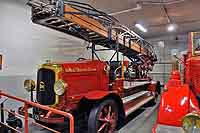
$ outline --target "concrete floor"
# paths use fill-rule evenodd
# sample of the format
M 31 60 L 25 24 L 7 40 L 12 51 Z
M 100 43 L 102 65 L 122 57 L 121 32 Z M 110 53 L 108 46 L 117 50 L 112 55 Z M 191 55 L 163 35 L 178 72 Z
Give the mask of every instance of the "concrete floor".
M 152 113 L 152 114 L 148 119 L 147 117 L 146 121 L 142 121 L 142 123 L 140 125 L 138 124 L 139 125 L 138 128 L 134 128 L 132 127 L 130 131 L 126 132 L 129 133 L 127 132 L 132 133 L 152 133 L 152 129 L 156 121 L 157 113 L 157 109 L 156 111 Z
M 144 109 L 140 109 L 135 112 L 128 117 L 128 121 L 124 127 L 122 128 L 117 132 L 115 133 L 149 133 L 153 132 L 151 130 L 153 127 L 155 123 L 157 114 L 157 110 L 158 104 L 153 107 L 146 108 Z M 31 124 L 30 129 L 29 127 L 30 133 L 50 133 L 50 131 L 48 131 L 42 128 L 32 125 Z
M 155 105 L 155 106 L 144 109 L 140 109 L 133 113 L 134 114 L 127 119 L 131 119 L 123 128 L 119 130 L 119 133 L 152 133 L 152 129 L 156 121 L 157 113 L 158 104 Z

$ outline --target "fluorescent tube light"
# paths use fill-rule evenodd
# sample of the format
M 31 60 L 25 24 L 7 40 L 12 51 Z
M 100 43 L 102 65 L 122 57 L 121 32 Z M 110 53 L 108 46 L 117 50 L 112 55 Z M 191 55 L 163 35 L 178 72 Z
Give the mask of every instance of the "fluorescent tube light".
M 140 24 L 135 24 L 135 28 L 136 27 L 143 32 L 147 32 L 147 29 L 145 28 Z

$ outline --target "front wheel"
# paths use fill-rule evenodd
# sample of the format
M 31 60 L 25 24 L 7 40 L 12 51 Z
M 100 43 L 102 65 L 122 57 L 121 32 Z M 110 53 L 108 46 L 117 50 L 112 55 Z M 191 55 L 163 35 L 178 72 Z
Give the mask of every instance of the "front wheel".
M 89 115 L 88 124 L 88 133 L 113 133 L 115 130 L 117 126 L 118 116 L 118 108 L 115 101 L 111 100 L 106 100 L 101 103 L 93 108 L 92 109 Z

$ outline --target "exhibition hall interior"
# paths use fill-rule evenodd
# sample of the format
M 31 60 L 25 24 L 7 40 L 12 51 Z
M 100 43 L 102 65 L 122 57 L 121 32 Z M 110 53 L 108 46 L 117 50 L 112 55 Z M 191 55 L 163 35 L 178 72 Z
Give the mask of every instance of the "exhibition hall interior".
M 0 133 L 200 133 L 200 14 L 200 0 L 0 0 Z

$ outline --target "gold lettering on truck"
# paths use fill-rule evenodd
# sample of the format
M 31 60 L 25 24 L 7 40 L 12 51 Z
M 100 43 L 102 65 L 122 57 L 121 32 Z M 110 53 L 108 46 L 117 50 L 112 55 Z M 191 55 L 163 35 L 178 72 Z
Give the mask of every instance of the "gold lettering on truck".
M 98 70 L 95 68 L 80 68 L 76 67 L 74 68 L 65 68 L 65 72 L 75 72 L 73 73 L 78 72 L 94 72 Z

